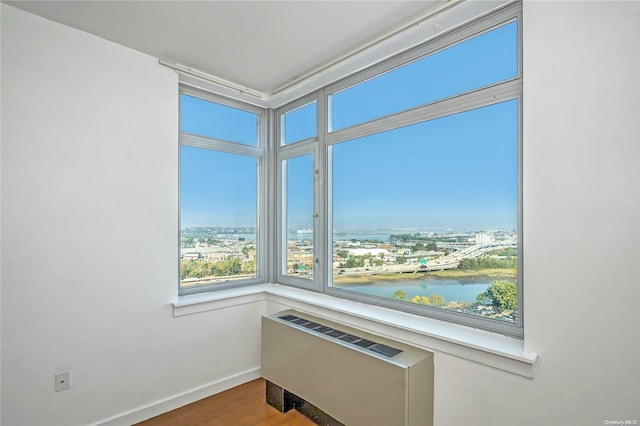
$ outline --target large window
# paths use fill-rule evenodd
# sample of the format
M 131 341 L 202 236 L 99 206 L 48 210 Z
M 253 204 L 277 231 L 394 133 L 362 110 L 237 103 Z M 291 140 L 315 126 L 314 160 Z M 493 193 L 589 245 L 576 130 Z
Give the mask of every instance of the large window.
M 301 185 L 307 188 L 313 183 L 318 198 L 315 210 L 321 216 L 314 222 L 316 233 L 310 241 L 290 233 L 297 228 L 308 228 L 291 221 L 298 202 L 305 199 L 308 207 L 311 199 L 300 192 L 283 197 L 280 213 L 288 233 L 281 236 L 281 261 L 289 274 L 308 273 L 291 267 L 294 253 L 307 244 L 319 248 L 313 277 L 317 291 L 372 304 L 376 304 L 517 336 L 522 336 L 522 297 L 520 203 L 521 109 L 520 21 L 517 6 L 479 20 L 316 92 L 319 135 L 311 142 L 318 147 L 317 170 L 322 179 L 310 181 L 310 165 L 292 174 L 293 161 L 302 163 L 302 157 L 286 156 L 280 171 L 283 193 L 292 194 Z M 278 110 L 280 136 L 314 128 L 289 119 L 301 113 L 302 100 Z M 290 149 L 295 138 L 281 137 L 279 148 L 280 157 Z M 307 224 L 310 209 L 305 209 Z
M 332 155 L 332 245 L 333 249 L 332 288 L 402 302 L 408 307 L 419 305 L 451 312 L 460 312 L 515 324 L 517 320 L 518 198 L 518 101 L 511 100 L 336 144 L 330 147 Z
M 511 22 L 461 41 L 444 49 L 438 50 L 408 64 L 377 76 L 347 89 L 330 94 L 329 100 L 331 107 L 330 130 L 337 130 L 404 110 L 432 102 L 517 77 L 518 65 L 518 56 L 517 45 L 518 39 L 517 22 Z
M 180 174 L 180 286 L 182 294 L 270 280 L 337 296 L 517 336 L 523 336 L 522 308 L 521 149 L 522 86 L 520 5 L 514 4 L 467 24 L 269 112 L 273 132 L 267 132 L 265 110 L 188 91 L 181 95 Z
M 182 294 L 241 283 L 251 283 L 259 280 L 262 260 L 260 254 L 262 236 L 259 227 L 261 167 L 263 152 L 260 142 L 260 129 L 261 111 L 255 109 L 250 111 L 183 93 L 180 97 L 180 267 L 180 289 Z

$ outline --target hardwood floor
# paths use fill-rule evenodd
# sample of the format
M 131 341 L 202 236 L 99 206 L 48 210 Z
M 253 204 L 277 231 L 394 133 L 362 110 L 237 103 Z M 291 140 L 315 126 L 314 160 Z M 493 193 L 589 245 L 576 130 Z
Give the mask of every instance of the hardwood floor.
M 293 409 L 283 414 L 266 403 L 265 396 L 265 379 L 258 379 L 172 411 L 137 424 L 137 426 L 190 426 L 209 425 L 232 426 L 312 426 L 317 425 L 297 411 Z

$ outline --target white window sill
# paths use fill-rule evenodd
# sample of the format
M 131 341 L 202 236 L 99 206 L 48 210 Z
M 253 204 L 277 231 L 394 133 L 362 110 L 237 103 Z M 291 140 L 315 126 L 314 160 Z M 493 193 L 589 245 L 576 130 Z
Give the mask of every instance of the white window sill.
M 533 367 L 537 360 L 537 354 L 524 351 L 524 341 L 498 334 L 381 307 L 369 305 L 314 292 L 276 284 L 263 284 L 182 297 L 173 304 L 175 317 L 262 301 L 272 301 L 295 309 L 322 317 L 427 350 L 434 352 L 446 353 L 529 378 L 533 378 Z

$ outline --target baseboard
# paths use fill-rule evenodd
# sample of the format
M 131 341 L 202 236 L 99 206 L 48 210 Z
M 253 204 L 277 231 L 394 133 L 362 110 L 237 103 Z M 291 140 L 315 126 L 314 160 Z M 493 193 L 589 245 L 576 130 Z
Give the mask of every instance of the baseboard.
M 167 398 L 112 417 L 93 424 L 90 426 L 128 426 L 148 419 L 202 399 L 224 391 L 258 378 L 261 377 L 260 367 L 256 367 L 249 370 L 210 383 Z

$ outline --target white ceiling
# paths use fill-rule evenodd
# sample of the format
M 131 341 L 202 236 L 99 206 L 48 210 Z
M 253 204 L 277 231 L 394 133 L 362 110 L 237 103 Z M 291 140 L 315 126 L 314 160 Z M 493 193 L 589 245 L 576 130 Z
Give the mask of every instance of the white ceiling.
M 446 0 L 431 1 L 3 1 L 12 6 L 96 35 L 161 59 L 168 59 L 261 92 L 268 93 L 298 77 L 418 17 L 446 2 Z

